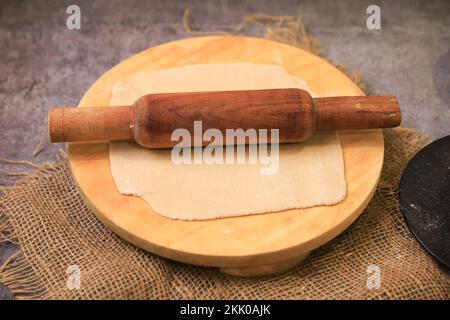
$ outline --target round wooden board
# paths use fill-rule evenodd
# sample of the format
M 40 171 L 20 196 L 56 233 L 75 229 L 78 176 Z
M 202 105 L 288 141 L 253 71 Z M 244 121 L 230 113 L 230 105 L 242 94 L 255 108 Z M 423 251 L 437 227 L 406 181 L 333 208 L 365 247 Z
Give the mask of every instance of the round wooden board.
M 282 271 L 296 264 L 312 250 L 324 244 L 345 230 L 359 215 L 367 205 L 376 187 L 382 168 L 384 148 L 381 129 L 355 132 L 340 132 L 344 155 L 347 186 L 347 195 L 341 203 L 333 206 L 324 206 L 266 214 L 204 221 L 176 221 L 159 216 L 141 197 L 121 195 L 116 188 L 109 167 L 108 143 L 68 143 L 68 150 L 72 174 L 85 201 L 101 221 L 122 237 L 139 247 L 164 257 L 191 264 L 220 267 L 225 272 L 238 275 L 260 275 Z M 217 36 L 187 39 L 171 42 L 146 50 L 129 58 L 108 71 L 90 88 L 78 106 L 109 105 L 112 86 L 120 80 L 136 72 L 195 64 L 245 62 L 281 65 L 286 71 L 307 81 L 312 90 L 323 96 L 362 95 L 361 90 L 345 75 L 323 59 L 297 48 L 263 39 L 243 37 Z

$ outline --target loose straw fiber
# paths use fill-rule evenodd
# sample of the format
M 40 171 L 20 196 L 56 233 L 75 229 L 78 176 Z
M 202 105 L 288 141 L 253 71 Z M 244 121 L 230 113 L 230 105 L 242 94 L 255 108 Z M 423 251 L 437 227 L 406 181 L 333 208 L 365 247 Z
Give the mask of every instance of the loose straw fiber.
M 415 241 L 408 230 L 399 211 L 397 187 L 401 173 L 407 162 L 427 141 L 424 135 L 412 129 L 384 129 L 385 145 L 385 161 L 380 183 L 371 202 L 356 222 L 340 236 L 314 252 L 300 265 L 281 275 L 258 278 L 240 278 L 224 275 L 218 269 L 192 266 L 168 260 L 146 252 L 124 241 L 99 222 L 95 216 L 85 205 L 76 189 L 70 173 L 67 160 L 61 157 L 55 165 L 47 164 L 21 179 L 12 187 L 2 188 L 3 195 L 0 199 L 0 241 L 15 241 L 21 249 L 0 268 L 0 282 L 11 288 L 17 298 L 30 299 L 256 299 L 450 299 L 450 278 Z M 305 41 L 304 28 L 285 29 L 294 31 L 279 31 L 286 18 L 264 16 L 275 34 L 286 32 L 290 40 Z M 381 276 L 379 286 L 368 286 L 373 266 L 379 270 Z M 79 290 L 69 280 L 74 266 L 80 273 Z M 295 26 L 295 21 L 290 17 L 289 22 Z M 303 30 L 302 35 L 298 36 L 298 30 Z

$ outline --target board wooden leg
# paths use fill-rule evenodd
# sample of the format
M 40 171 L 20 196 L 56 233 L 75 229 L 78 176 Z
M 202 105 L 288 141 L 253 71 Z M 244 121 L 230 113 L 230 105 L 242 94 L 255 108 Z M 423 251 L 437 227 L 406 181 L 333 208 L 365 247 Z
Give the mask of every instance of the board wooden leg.
M 298 256 L 294 258 L 273 263 L 253 266 L 246 267 L 226 268 L 220 268 L 220 272 L 230 275 L 242 277 L 252 277 L 265 276 L 277 274 L 282 273 L 296 266 L 308 256 L 309 252 L 307 252 Z

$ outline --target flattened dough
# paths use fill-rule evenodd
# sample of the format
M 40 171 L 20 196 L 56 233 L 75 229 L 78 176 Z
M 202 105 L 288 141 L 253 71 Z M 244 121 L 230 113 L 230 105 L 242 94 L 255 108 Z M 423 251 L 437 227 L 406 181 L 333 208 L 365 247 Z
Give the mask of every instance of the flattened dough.
M 269 212 L 323 205 L 332 205 L 339 202 L 345 197 L 346 191 L 343 157 L 338 134 L 334 132 L 317 134 L 307 142 L 280 146 L 279 155 L 279 172 L 275 175 L 260 175 L 261 164 L 227 165 L 186 164 L 176 165 L 171 162 L 171 150 L 153 150 L 145 149 L 132 142 L 114 142 L 110 144 L 109 155 L 111 170 L 117 188 L 121 194 L 142 196 L 157 213 L 172 219 L 201 220 Z M 280 66 L 243 63 L 236 64 L 214 64 L 194 65 L 163 70 L 149 71 L 135 74 L 119 82 L 113 87 L 111 105 L 131 105 L 138 97 L 150 93 L 227 90 L 276 88 L 286 88 L 293 87 L 305 89 L 315 96 L 304 81 L 289 74 Z

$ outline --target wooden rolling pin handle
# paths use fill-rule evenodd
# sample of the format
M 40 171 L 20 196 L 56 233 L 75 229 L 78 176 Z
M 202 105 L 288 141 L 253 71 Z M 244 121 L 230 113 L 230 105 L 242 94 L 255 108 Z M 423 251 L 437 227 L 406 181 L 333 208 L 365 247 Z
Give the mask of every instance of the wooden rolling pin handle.
M 56 108 L 49 110 L 48 117 L 48 124 L 50 141 L 53 142 L 94 141 L 99 140 L 128 140 L 133 139 L 133 108 L 130 106 L 120 106 L 118 107 L 106 107 L 68 108 Z
M 395 127 L 400 125 L 401 119 L 400 107 L 396 98 L 392 96 L 356 96 L 354 97 L 342 97 L 314 98 L 313 101 L 315 108 L 315 126 L 316 130 L 345 130 L 366 129 Z

